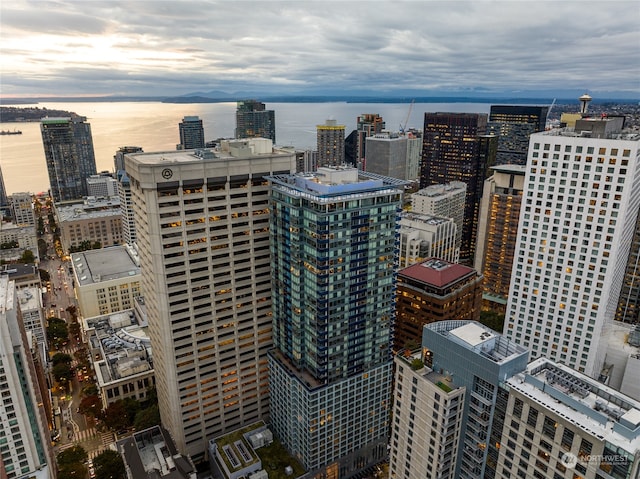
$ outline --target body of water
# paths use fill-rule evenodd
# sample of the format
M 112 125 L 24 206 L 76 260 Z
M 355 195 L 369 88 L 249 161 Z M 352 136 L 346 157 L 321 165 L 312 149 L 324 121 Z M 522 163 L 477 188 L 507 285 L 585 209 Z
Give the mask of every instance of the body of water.
M 197 115 L 203 120 L 206 141 L 221 138 L 230 138 L 234 137 L 236 103 L 170 104 L 155 102 L 118 102 L 64 103 L 60 102 L 18 106 L 34 106 L 71 111 L 86 117 L 91 126 L 97 167 L 98 171 L 114 171 L 113 156 L 121 146 L 140 146 L 146 152 L 174 150 L 179 141 L 178 125 L 184 116 Z M 374 104 L 329 102 L 325 103 L 267 103 L 267 108 L 275 110 L 277 145 L 308 149 L 316 149 L 316 126 L 331 118 L 346 126 L 346 136 L 355 128 L 357 117 L 365 113 L 377 113 L 383 117 L 387 129 L 397 131 L 401 125 L 421 129 L 425 112 L 451 112 L 488 113 L 491 105 L 487 103 L 431 103 L 414 105 L 389 103 Z M 18 192 L 29 192 L 36 193 L 48 190 L 49 184 L 39 122 L 23 123 L 0 123 L 0 130 L 22 130 L 22 135 L 0 135 L 0 164 L 7 194 Z

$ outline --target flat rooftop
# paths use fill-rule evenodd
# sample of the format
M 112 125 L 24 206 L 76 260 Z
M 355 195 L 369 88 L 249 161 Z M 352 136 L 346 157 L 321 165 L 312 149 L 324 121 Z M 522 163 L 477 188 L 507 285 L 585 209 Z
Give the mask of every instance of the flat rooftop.
M 452 219 L 448 218 L 431 215 L 412 212 L 404 212 L 400 214 L 400 220 L 406 219 L 406 220 L 418 222 L 427 225 L 438 225 L 452 221 Z
M 398 271 L 398 275 L 402 276 L 430 285 L 438 287 L 444 287 L 452 284 L 470 275 L 476 275 L 477 273 L 474 269 L 466 266 L 454 263 L 450 263 L 444 260 L 432 258 L 421 263 L 415 264 Z
M 140 273 L 140 267 L 137 263 L 137 259 L 135 258 L 127 247 L 123 245 L 75 253 L 71 254 L 71 261 L 79 286 L 84 286 L 97 283 L 130 277 L 139 277 Z
M 40 293 L 37 288 L 33 287 L 25 287 L 27 288 L 18 289 L 17 293 L 19 305 L 22 312 L 29 311 L 40 309 L 41 305 L 38 297 Z

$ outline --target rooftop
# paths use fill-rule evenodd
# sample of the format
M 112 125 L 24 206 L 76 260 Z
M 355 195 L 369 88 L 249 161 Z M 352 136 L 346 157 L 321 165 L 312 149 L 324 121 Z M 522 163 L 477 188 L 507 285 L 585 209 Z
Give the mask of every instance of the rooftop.
M 634 454 L 640 447 L 640 402 L 564 365 L 542 358 L 529 363 L 524 373 L 515 375 L 506 381 L 509 387 L 520 392 L 585 431 L 603 441 L 607 441 Z
M 88 197 L 81 202 L 76 201 L 64 203 L 58 203 L 55 205 L 56 213 L 60 223 L 82 219 L 98 218 L 121 215 L 119 197 L 113 197 L 105 198 L 101 197 Z
M 462 182 L 456 181 L 444 184 L 432 185 L 422 189 L 414 193 L 412 195 L 431 197 L 439 197 L 449 195 L 463 190 L 466 192 L 467 187 L 466 183 Z
M 522 165 L 517 165 L 507 164 L 505 165 L 492 166 L 491 169 L 497 172 L 512 174 L 522 175 L 524 176 L 526 172 L 526 166 Z
M 41 304 L 38 297 L 40 293 L 37 288 L 33 287 L 26 287 L 18 290 L 17 295 L 20 308 L 23 313 L 27 311 L 38 310 L 41 306 Z
M 400 220 L 407 219 L 405 220 L 413 221 L 426 224 L 427 225 L 437 225 L 453 221 L 449 218 L 448 218 L 412 212 L 402 212 L 400 215 Z
M 81 286 L 124 278 L 132 278 L 140 276 L 140 267 L 137 259 L 134 255 L 131 249 L 126 246 L 114 246 L 110 247 L 71 254 L 71 261 L 79 286 Z
M 444 287 L 471 275 L 477 275 L 476 271 L 472 268 L 459 264 L 449 262 L 434 258 L 432 258 L 420 263 L 412 265 L 399 271 L 398 275 L 402 276 L 431 285 L 439 287 Z

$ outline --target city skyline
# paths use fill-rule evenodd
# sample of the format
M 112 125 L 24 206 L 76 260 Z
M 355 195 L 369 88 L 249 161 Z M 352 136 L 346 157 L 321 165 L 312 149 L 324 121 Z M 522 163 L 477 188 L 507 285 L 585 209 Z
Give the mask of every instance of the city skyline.
M 3 47 L 3 96 L 171 95 L 213 91 L 288 94 L 423 92 L 455 92 L 476 95 L 496 93 L 515 95 L 531 92 L 572 92 L 586 89 L 600 97 L 637 98 L 640 87 L 640 14 L 634 2 L 493 2 L 354 2 L 350 4 L 318 2 L 109 2 L 105 4 L 70 1 L 51 3 L 20 1 L 0 6 L 0 37 Z

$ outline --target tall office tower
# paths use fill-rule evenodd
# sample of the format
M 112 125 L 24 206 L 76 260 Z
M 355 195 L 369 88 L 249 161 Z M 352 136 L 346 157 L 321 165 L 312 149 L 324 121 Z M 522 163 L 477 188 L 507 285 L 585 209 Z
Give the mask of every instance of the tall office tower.
M 391 431 L 390 469 L 393 477 L 409 479 L 456 479 L 455 468 L 459 453 L 458 445 L 462 432 L 462 417 L 466 388 L 457 386 L 456 379 L 424 366 L 421 354 L 414 354 L 407 356 L 398 354 L 395 358 L 395 370 L 393 414 L 394 423 Z
M 402 212 L 399 219 L 399 267 L 403 268 L 423 261 L 432 257 L 440 258 L 449 262 L 458 262 L 459 250 L 456 244 L 457 227 L 452 218 L 447 218 L 410 212 Z
M 499 135 L 496 159 L 496 165 L 510 164 L 525 165 L 526 163 L 529 140 L 529 136 L 533 133 L 544 131 L 546 126 L 546 119 L 550 108 L 546 106 L 498 105 L 491 105 L 489 120 L 486 131 Z
M 485 136 L 487 115 L 466 113 L 425 113 L 422 160 L 420 182 L 420 188 L 455 181 L 465 182 L 467 186 L 460 260 L 465 263 L 472 263 L 476 240 L 476 225 L 483 185 L 489 167 L 493 165 L 497 148 L 497 136 Z
M 10 214 L 9 208 L 9 204 L 3 177 L 2 171 L 0 168 L 0 213 L 2 216 L 6 216 Z
M 336 120 L 328 119 L 324 125 L 317 125 L 317 140 L 318 162 L 318 167 L 335 166 L 342 166 L 345 162 L 345 125 L 338 125 Z
M 266 110 L 265 104 L 255 100 L 245 100 L 237 102 L 236 119 L 236 127 L 235 136 L 237 139 L 252 138 L 265 138 L 270 139 L 274 144 L 276 141 L 276 129 L 275 114 L 274 110 Z
M 129 177 L 124 169 L 117 171 L 118 190 L 122 227 L 122 237 L 125 243 L 133 247 L 134 247 L 137 240 L 135 221 L 134 210 L 132 202 L 131 187 L 131 183 Z
M 208 439 L 268 417 L 269 394 L 267 352 L 272 346 L 271 286 L 269 243 L 269 198 L 268 175 L 292 173 L 296 164 L 294 152 L 273 149 L 270 139 L 223 140 L 219 149 L 126 154 L 125 168 L 130 181 L 141 267 L 141 291 L 145 298 L 162 423 L 171 434 L 180 452 L 189 455 L 198 463 L 203 459 Z
M 483 309 L 505 313 L 511 279 L 511 273 L 517 241 L 517 234 L 524 184 L 525 166 L 517 165 L 503 165 L 492 167 L 493 175 L 485 181 L 484 190 L 480 207 L 475 262 L 475 269 L 483 275 Z
M 530 143 L 516 251 L 505 321 L 505 333 L 509 338 L 531 350 L 533 358 L 546 357 L 596 377 L 601 373 L 610 321 L 615 315 L 636 223 L 640 200 L 640 134 L 623 134 L 621 118 L 578 119 L 575 129 L 559 129 L 533 134 Z M 609 131 L 605 137 L 591 137 L 594 131 Z
M 436 258 L 431 258 L 398 271 L 397 287 L 396 320 L 394 327 L 394 350 L 399 351 L 405 348 L 413 349 L 420 346 L 424 325 L 438 321 L 457 320 L 479 320 L 482 291 L 481 287 L 482 277 L 473 269 L 463 265 L 450 263 Z
M 124 159 L 125 155 L 129 153 L 135 153 L 144 151 L 141 147 L 133 146 L 123 146 L 125 147 L 120 147 L 114 156 L 114 163 L 115 171 L 118 172 L 124 169 Z
M 366 138 L 367 150 L 367 160 L 365 170 L 369 172 L 406 180 L 414 180 L 418 178 L 419 162 L 422 143 L 421 138 L 417 138 L 409 135 L 400 135 L 396 133 L 383 132 L 374 136 Z
M 0 280 L 0 388 L 3 396 L 0 405 L 0 436 L 1 452 L 0 469 L 2 477 L 7 479 L 27 477 L 41 479 L 55 478 L 55 467 L 45 408 L 31 351 L 23 324 L 14 282 L 8 280 L 7 275 L 1 275 Z
M 43 118 L 40 124 L 52 198 L 56 202 L 79 199 L 88 195 L 86 178 L 97 173 L 90 124 L 86 122 L 86 117 L 75 117 L 71 118 Z
M 627 263 L 626 269 L 615 315 L 615 320 L 627 323 L 640 324 L 640 213 L 637 218 L 635 230 Z
M 401 205 L 404 182 L 361 172 L 354 168 L 319 168 L 315 175 L 274 175 L 271 179 L 271 238 L 273 297 L 273 335 L 275 348 L 269 353 L 271 407 L 271 425 L 284 444 L 312 475 L 324 473 L 328 477 L 347 478 L 383 460 L 387 453 L 392 365 L 390 353 L 391 329 L 394 315 L 397 213 Z
M 459 251 L 462 243 L 462 232 L 464 224 L 465 203 L 467 196 L 467 185 L 463 182 L 452 182 L 447 184 L 429 186 L 416 192 L 411 195 L 412 211 L 416 213 L 433 215 L 439 217 L 452 218 L 457 226 L 456 246 Z
M 317 167 L 317 151 L 309 150 L 294 150 L 296 155 L 296 172 L 309 172 L 316 171 Z
M 87 180 L 88 196 L 101 197 L 105 197 L 105 198 L 118 196 L 118 183 L 117 179 L 113 177 L 111 173 L 107 172 L 102 172 L 99 174 L 90 176 Z
M 367 171 L 366 166 L 366 160 L 367 156 L 366 151 L 366 138 L 382 133 L 385 127 L 385 123 L 378 113 L 367 113 L 359 116 L 358 115 L 356 124 L 357 128 L 356 164 L 355 165 L 360 169 Z
M 526 371 L 505 381 L 509 394 L 497 465 L 497 478 L 527 477 L 538 478 L 583 478 L 587 479 L 634 478 L 640 477 L 640 400 L 625 395 L 565 366 L 542 357 L 528 364 Z
M 13 223 L 19 226 L 36 226 L 36 224 L 32 194 L 27 192 L 18 192 L 20 193 L 15 193 L 9 196 L 9 202 Z
M 470 321 L 440 321 L 424 326 L 422 345 L 425 365 L 442 375 L 441 384 L 444 391 L 456 387 L 464 387 L 465 391 L 460 440 L 457 444 L 458 455 L 453 476 L 457 479 L 494 479 L 498 453 L 502 451 L 501 438 L 505 422 L 504 414 L 508 393 L 503 384 L 506 379 L 525 370 L 527 365 L 528 351 L 512 342 L 505 337 L 476 322 Z M 413 430 L 414 434 L 424 435 L 426 442 L 439 433 L 440 422 L 449 421 L 454 411 L 440 411 L 429 429 L 422 431 Z M 393 440 L 398 436 L 398 443 L 412 437 L 407 431 L 399 431 L 392 437 L 392 457 L 393 453 Z M 429 451 L 431 463 L 439 461 L 434 452 Z M 406 458 L 397 458 L 404 462 Z
M 203 122 L 198 116 L 184 116 L 182 122 L 179 123 L 179 132 L 180 142 L 176 147 L 176 149 L 181 150 L 204 148 L 205 144 Z

